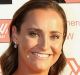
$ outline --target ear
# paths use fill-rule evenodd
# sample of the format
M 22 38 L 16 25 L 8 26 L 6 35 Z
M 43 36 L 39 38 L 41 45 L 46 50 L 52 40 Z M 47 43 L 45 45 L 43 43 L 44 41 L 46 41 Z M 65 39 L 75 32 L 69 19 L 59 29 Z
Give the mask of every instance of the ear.
M 15 26 L 13 26 L 12 29 L 12 39 L 15 44 L 15 41 L 17 45 L 18 43 L 18 34 L 17 30 Z

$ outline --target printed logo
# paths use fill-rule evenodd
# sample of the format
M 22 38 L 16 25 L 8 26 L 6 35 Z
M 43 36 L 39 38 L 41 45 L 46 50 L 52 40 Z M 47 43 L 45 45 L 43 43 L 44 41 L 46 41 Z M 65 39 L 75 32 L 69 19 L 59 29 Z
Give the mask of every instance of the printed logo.
M 70 75 L 80 75 L 80 66 L 75 59 L 76 58 L 67 58 L 67 62 L 71 69 L 71 71 Z
M 7 20 L 4 19 L 1 19 L 0 22 L 0 42 L 9 42 L 9 25 L 11 21 L 12 20 L 7 19 L 9 20 L 5 19 Z

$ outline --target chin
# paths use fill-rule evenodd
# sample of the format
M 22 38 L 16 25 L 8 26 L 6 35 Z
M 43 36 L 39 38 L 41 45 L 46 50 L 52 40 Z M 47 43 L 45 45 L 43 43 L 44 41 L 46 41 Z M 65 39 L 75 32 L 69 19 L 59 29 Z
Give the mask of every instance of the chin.
M 51 67 L 46 64 L 43 64 L 39 63 L 38 65 L 34 65 L 34 71 L 38 72 L 42 72 L 49 71 L 50 68 Z

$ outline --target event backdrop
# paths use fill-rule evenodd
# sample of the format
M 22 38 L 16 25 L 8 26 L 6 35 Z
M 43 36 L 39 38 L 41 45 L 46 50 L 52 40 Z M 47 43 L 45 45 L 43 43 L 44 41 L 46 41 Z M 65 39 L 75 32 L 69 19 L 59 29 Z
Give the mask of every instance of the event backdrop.
M 62 3 L 60 4 L 65 11 L 66 15 L 67 15 L 68 31 L 67 37 L 64 45 L 64 52 L 66 56 L 67 65 L 66 66 L 63 73 L 60 75 L 80 75 L 80 3 L 67 3 L 65 4 L 66 3 Z M 14 1 L 10 0 L 12 1 L 8 3 L 3 3 L 2 5 L 0 2 L 0 56 L 3 54 L 8 47 L 9 45 L 9 37 L 8 33 L 9 25 L 11 21 L 13 15 L 16 10 L 27 1 L 25 0 L 12 0 Z M 73 1 L 72 2 L 78 1 L 79 2 L 79 0 L 64 0 L 67 2 Z M 0 75 L 2 75 L 1 72 Z

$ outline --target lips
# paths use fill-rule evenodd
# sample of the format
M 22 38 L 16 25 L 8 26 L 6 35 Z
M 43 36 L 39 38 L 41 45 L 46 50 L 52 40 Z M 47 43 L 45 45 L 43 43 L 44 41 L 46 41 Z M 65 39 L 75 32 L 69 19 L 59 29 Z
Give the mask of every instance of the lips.
M 53 54 L 42 53 L 36 52 L 32 52 L 32 54 L 40 58 L 47 58 L 51 55 Z

